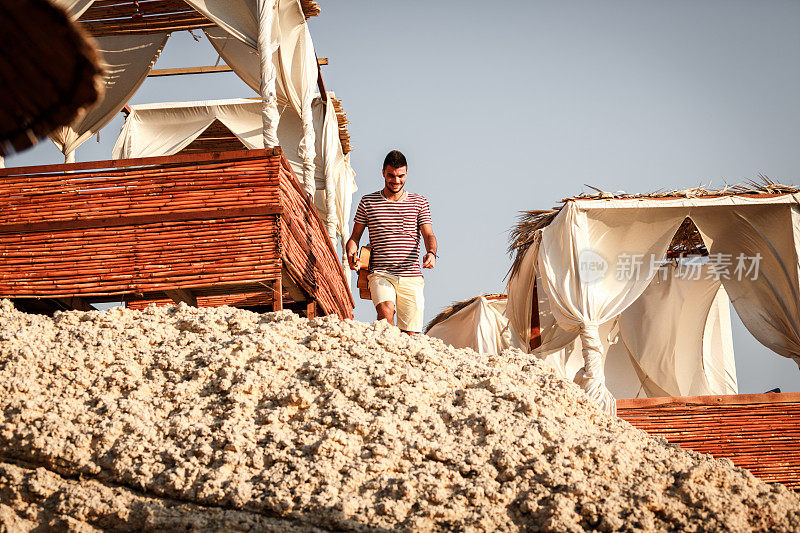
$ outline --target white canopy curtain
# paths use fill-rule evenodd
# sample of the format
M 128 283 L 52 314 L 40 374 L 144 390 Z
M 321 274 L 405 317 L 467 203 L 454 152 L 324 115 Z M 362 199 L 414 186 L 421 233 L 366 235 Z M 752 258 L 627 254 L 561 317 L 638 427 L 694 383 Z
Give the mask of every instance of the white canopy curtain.
M 189 4 L 214 22 L 232 38 L 228 43 L 219 31 L 208 31 L 207 35 L 218 51 L 236 47 L 233 38 L 256 54 L 257 61 L 252 65 L 252 57 L 248 58 L 250 64 L 246 67 L 234 66 L 233 52 L 229 55 L 220 53 L 238 74 L 263 97 L 262 111 L 265 146 L 278 146 L 277 125 L 279 118 L 277 111 L 277 87 L 281 88 L 284 97 L 302 118 L 303 136 L 298 148 L 298 155 L 303 164 L 303 181 L 306 191 L 313 195 L 314 190 L 315 152 L 312 106 L 318 73 L 317 63 L 312 41 L 299 0 L 186 0 Z M 239 58 L 248 56 L 239 52 Z M 249 74 L 245 75 L 239 74 L 246 70 Z M 254 79 L 259 81 L 256 89 Z
M 609 412 L 614 412 L 614 402 L 604 385 L 601 362 L 603 350 L 598 331 L 599 325 L 619 315 L 639 297 L 655 275 L 651 260 L 657 262 L 662 258 L 673 235 L 685 217 L 690 216 L 698 226 L 713 258 L 733 260 L 728 278 L 722 281 L 744 323 L 757 339 L 779 354 L 797 359 L 800 354 L 800 312 L 796 303 L 800 294 L 796 223 L 799 195 L 786 194 L 774 197 L 747 197 L 727 196 L 687 199 L 625 199 L 569 201 L 550 225 L 541 230 L 541 243 L 528 251 L 536 260 L 526 254 L 523 266 L 509 282 L 510 314 L 513 326 L 524 340 L 529 339 L 530 291 L 535 269 L 541 277 L 540 291 L 546 292 L 554 316 L 561 329 L 580 332 L 584 361 L 584 372 L 577 379 L 591 397 Z M 739 256 L 747 262 L 748 258 L 760 258 L 757 276 L 738 276 L 734 270 Z M 628 276 L 617 276 L 632 268 L 637 269 Z M 594 268 L 605 267 L 602 273 Z
M 488 299 L 484 296 L 479 296 L 470 304 L 446 319 L 434 325 L 426 332 L 427 336 L 438 338 L 450 345 L 460 348 L 471 348 L 479 353 L 485 353 L 498 354 L 510 347 L 520 347 L 518 342 L 514 339 L 505 314 L 507 303 L 506 298 L 496 298 Z
M 73 162 L 75 150 L 110 121 L 126 104 L 144 81 L 167 41 L 169 33 L 153 33 L 102 37 L 96 38 L 103 60 L 105 71 L 104 77 L 105 93 L 102 99 L 96 106 L 80 117 L 68 127 L 59 128 L 50 134 L 51 139 L 64 154 L 66 162 Z
M 574 203 L 569 202 L 551 224 L 543 229 L 538 257 L 538 268 L 555 317 L 561 327 L 569 331 L 577 331 L 580 335 L 585 368 L 574 380 L 608 413 L 616 413 L 616 402 L 606 387 L 603 366 L 603 348 L 599 331 L 600 325 L 616 317 L 638 298 L 652 279 L 649 272 L 621 279 L 614 275 L 624 254 L 662 258 L 673 236 L 683 219 L 668 210 L 616 210 L 611 218 L 603 211 L 593 212 L 591 218 L 587 216 L 587 211 L 578 209 Z M 600 278 L 596 277 L 602 265 L 607 269 Z M 582 269 L 581 264 L 589 266 Z
M 76 20 L 93 4 L 94 0 L 52 0 L 53 3 L 63 8 L 70 16 L 74 20 Z
M 255 99 L 234 99 L 194 102 L 180 102 L 137 105 L 133 106 L 113 150 L 113 158 L 129 158 L 173 155 L 189 145 L 215 120 L 219 120 L 249 149 L 264 147 L 261 126 L 261 101 Z M 317 157 L 315 187 L 319 194 L 315 195 L 315 205 L 321 216 L 328 224 L 328 230 L 332 238 L 347 236 L 352 197 L 356 189 L 355 176 L 347 158 L 343 156 L 333 104 L 329 97 L 327 103 L 316 99 L 312 108 L 317 131 Z M 294 154 L 303 136 L 301 118 L 286 103 L 281 106 L 281 118 L 277 132 L 295 173 L 301 172 L 303 165 Z
M 619 342 L 611 348 L 630 360 L 648 397 L 667 396 L 688 396 L 718 394 L 737 394 L 737 384 L 730 318 L 729 300 L 720 280 L 716 279 L 708 263 L 696 269 L 670 263 L 663 271 L 656 275 L 642 295 L 619 316 Z
M 734 209 L 694 209 L 692 217 L 708 246 L 709 253 L 731 258 L 730 271 L 734 271 L 738 264 L 737 258 L 759 257 L 758 272 L 750 275 L 746 272 L 723 279 L 723 283 L 742 322 L 756 339 L 780 355 L 794 359 L 800 367 L 800 282 L 798 254 L 800 238 L 798 227 L 800 207 L 788 205 L 775 206 L 767 205 L 740 206 Z

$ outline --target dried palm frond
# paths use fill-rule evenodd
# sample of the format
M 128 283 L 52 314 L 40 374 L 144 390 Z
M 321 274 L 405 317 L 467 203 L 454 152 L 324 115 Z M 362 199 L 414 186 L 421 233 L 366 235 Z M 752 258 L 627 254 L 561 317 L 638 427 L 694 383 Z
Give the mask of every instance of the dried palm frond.
M 506 276 L 507 277 L 516 273 L 521 264 L 522 259 L 528 249 L 533 242 L 536 231 L 549 225 L 562 208 L 558 207 L 550 210 L 537 210 L 523 211 L 518 217 L 518 223 L 510 232 L 510 242 L 507 252 L 515 257 L 510 269 Z
M 662 190 L 644 194 L 630 194 L 622 191 L 610 192 L 588 185 L 596 193 L 583 193 L 579 195 L 562 199 L 562 205 L 550 210 L 540 210 L 524 211 L 519 215 L 517 225 L 511 230 L 508 253 L 514 257 L 508 276 L 513 276 L 518 270 L 525 254 L 533 243 L 535 232 L 549 225 L 567 202 L 577 200 L 651 199 L 667 199 L 730 196 L 747 196 L 795 194 L 800 192 L 798 187 L 779 183 L 763 175 L 759 175 L 758 180 L 750 180 L 742 184 L 726 185 L 721 188 L 713 188 L 709 185 L 677 190 Z M 688 217 L 678 229 L 667 253 L 668 257 L 677 257 L 683 255 L 707 255 L 708 252 L 697 228 Z

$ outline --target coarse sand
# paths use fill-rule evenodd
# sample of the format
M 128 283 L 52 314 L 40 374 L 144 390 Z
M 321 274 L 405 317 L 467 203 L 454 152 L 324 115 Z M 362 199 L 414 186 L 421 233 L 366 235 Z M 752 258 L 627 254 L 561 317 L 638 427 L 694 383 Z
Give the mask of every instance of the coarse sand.
M 781 485 L 768 485 L 728 461 L 686 451 L 600 412 L 576 385 L 559 379 L 531 356 L 516 350 L 493 356 L 450 347 L 426 336 L 408 336 L 384 322 L 369 324 L 329 317 L 308 320 L 287 312 L 260 314 L 230 308 L 150 307 L 141 312 L 117 308 L 102 312 L 61 312 L 53 318 L 19 313 L 6 299 L 0 307 L 0 531 L 55 530 L 248 531 L 400 530 L 419 531 L 516 531 L 525 530 L 800 531 L 800 497 Z

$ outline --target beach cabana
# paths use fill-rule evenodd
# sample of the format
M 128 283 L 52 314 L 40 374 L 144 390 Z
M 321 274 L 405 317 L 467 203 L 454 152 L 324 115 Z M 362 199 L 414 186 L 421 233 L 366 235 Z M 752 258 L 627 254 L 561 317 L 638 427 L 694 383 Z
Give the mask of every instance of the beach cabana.
M 22 309 L 45 312 L 71 308 L 88 309 L 94 302 L 123 301 L 132 307 L 163 301 L 279 310 L 287 307 L 311 317 L 319 313 L 351 318 L 354 305 L 346 272 L 336 250 L 336 237 L 348 234 L 349 202 L 356 185 L 348 157 L 350 146 L 341 104 L 326 90 L 306 20 L 321 10 L 310 0 L 142 0 L 133 3 L 105 0 L 57 0 L 79 28 L 93 36 L 103 63 L 103 97 L 83 115 L 49 135 L 65 156 L 66 164 L 0 169 L 0 297 L 12 298 Z M 150 72 L 172 31 L 202 30 L 232 70 L 259 93 L 256 100 L 132 107 L 112 160 L 75 163 L 74 151 L 122 110 Z M 221 71 L 215 67 L 168 69 L 170 75 Z
M 693 263 L 703 279 L 718 280 L 748 330 L 763 344 L 780 355 L 800 361 L 800 263 L 797 256 L 800 245 L 800 196 L 797 189 L 766 182 L 758 185 L 730 187 L 722 190 L 693 190 L 652 195 L 600 194 L 568 198 L 559 209 L 526 213 L 514 233 L 512 248 L 516 255 L 508 283 L 508 315 L 515 332 L 531 351 L 556 352 L 579 337 L 584 368 L 575 379 L 605 411 L 615 413 L 615 401 L 607 386 L 602 360 L 607 352 L 600 331 L 601 326 L 619 317 L 636 303 L 663 269 L 670 256 L 683 256 L 681 264 Z M 556 324 L 552 338 L 543 337 L 538 306 L 545 299 Z M 662 322 L 663 335 L 679 339 L 682 332 L 682 321 Z

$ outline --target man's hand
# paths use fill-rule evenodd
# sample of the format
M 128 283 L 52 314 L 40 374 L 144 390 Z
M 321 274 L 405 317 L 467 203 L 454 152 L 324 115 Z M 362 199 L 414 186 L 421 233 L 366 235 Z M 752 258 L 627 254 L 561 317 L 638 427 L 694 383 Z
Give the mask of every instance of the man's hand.
M 435 267 L 436 257 L 433 252 L 427 252 L 423 258 L 423 268 L 429 269 L 433 269 Z
M 358 270 L 358 244 L 362 234 L 366 226 L 355 221 L 352 233 L 345 245 L 345 251 L 348 261 L 351 270 Z
M 348 252 L 347 257 L 348 257 L 349 265 L 351 270 L 358 270 L 359 265 L 358 264 L 358 259 L 357 255 L 358 255 L 356 250 L 351 251 L 353 252 Z
M 436 252 L 438 249 L 438 244 L 435 236 L 433 232 L 431 224 L 422 224 L 420 227 L 420 231 L 424 240 L 426 250 L 428 251 L 423 258 L 423 268 L 432 269 L 435 267 L 436 258 Z

